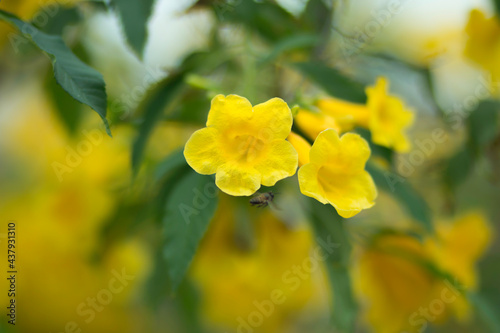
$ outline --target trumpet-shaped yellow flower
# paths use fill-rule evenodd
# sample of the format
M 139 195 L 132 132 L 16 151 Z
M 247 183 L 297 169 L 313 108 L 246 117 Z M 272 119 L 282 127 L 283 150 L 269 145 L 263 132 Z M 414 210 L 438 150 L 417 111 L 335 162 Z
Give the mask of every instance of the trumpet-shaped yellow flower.
M 439 221 L 436 225 L 436 235 L 427 237 L 423 243 L 413 237 L 402 234 L 387 234 L 379 235 L 358 253 L 353 272 L 355 290 L 365 307 L 364 318 L 377 333 L 386 332 L 419 332 L 429 324 L 443 322 L 453 314 L 460 320 L 468 319 L 470 306 L 465 296 L 466 291 L 475 289 L 477 277 L 475 264 L 491 241 L 491 231 L 484 217 L 478 213 L 470 213 L 454 221 Z M 457 279 L 449 280 L 429 269 L 429 265 L 433 266 Z
M 332 117 L 322 112 L 312 112 L 301 108 L 295 117 L 295 123 L 300 130 L 307 136 L 312 140 L 315 140 L 319 133 L 327 129 L 332 128 L 339 132 L 341 128 L 339 126 L 336 120 Z
M 348 218 L 354 216 L 362 210 L 372 207 L 377 194 L 375 185 L 371 176 L 364 168 L 371 152 L 367 142 L 357 134 L 347 133 L 340 138 L 335 130 L 329 129 L 319 134 L 310 151 L 310 162 L 299 169 L 298 175 L 301 192 L 305 195 L 312 197 L 325 204 L 330 203 L 342 217 Z
M 372 141 L 379 145 L 391 148 L 398 152 L 408 152 L 411 146 L 409 141 L 404 132 L 406 128 L 412 124 L 413 120 L 413 113 L 405 107 L 404 103 L 398 98 L 393 96 L 388 95 L 388 83 L 386 78 L 379 77 L 374 87 L 368 87 L 366 91 L 368 98 L 367 105 L 370 112 L 369 126 L 372 136 Z
M 285 140 L 290 133 L 293 120 L 291 112 L 287 104 L 279 98 L 274 98 L 266 102 L 253 107 L 247 99 L 236 95 L 217 95 L 212 101 L 211 108 L 208 115 L 207 127 L 196 131 L 190 138 L 185 146 L 184 155 L 188 164 L 197 172 L 201 174 L 216 174 L 216 184 L 223 192 L 236 196 L 248 196 L 257 191 L 261 185 L 272 186 L 278 181 L 295 174 L 298 163 L 298 154 L 290 143 Z
M 472 10 L 465 30 L 469 38 L 468 38 L 464 52 L 467 57 L 478 64 L 485 70 L 491 73 L 493 81 L 500 77 L 500 64 L 499 60 L 500 54 L 500 22 L 498 17 L 494 16 L 490 18 L 486 18 L 485 14 L 478 10 Z
M 288 136 L 287 140 L 293 145 L 298 154 L 298 161 L 299 167 L 306 164 L 310 162 L 309 156 L 311 145 L 301 136 L 292 132 Z
M 335 98 L 322 98 L 317 101 L 316 106 L 324 113 L 334 118 L 338 124 L 342 133 L 352 130 L 356 126 L 369 127 L 370 111 L 365 105 L 353 103 Z

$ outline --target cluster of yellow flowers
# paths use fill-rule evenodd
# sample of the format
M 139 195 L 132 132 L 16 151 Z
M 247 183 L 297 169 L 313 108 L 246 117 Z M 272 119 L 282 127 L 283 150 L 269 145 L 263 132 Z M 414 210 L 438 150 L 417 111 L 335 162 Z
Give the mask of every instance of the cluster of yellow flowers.
M 319 113 L 300 109 L 295 118 L 296 126 L 314 143 L 311 148 L 306 139 L 291 131 L 294 120 L 291 110 L 283 99 L 275 98 L 253 107 L 247 99 L 236 95 L 218 95 L 213 99 L 205 128 L 196 131 L 186 143 L 184 154 L 187 162 L 197 173 L 209 175 L 216 173 L 216 184 L 223 192 L 235 196 L 250 196 L 262 186 L 273 186 L 280 180 L 294 175 L 299 165 L 298 179 L 301 191 L 304 195 L 312 197 L 325 204 L 330 203 L 342 217 L 349 218 L 363 210 L 373 206 L 377 191 L 372 178 L 364 167 L 371 153 L 368 143 L 356 133 L 339 134 L 351 130 L 357 125 L 371 129 L 373 143 L 392 148 L 399 152 L 409 151 L 410 145 L 403 131 L 413 122 L 413 115 L 399 98 L 388 95 L 386 78 L 379 78 L 375 86 L 366 88 L 368 99 L 366 105 L 356 104 L 332 98 L 318 100 Z

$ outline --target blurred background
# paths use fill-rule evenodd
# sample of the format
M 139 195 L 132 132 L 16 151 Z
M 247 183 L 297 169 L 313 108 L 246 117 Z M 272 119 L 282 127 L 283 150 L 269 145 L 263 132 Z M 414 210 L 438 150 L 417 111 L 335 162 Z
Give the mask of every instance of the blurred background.
M 0 287 L 2 314 L 0 332 L 46 333 L 75 332 L 239 332 L 500 332 L 500 248 L 496 237 L 500 224 L 500 89 L 500 4 L 489 0 L 324 0 L 159 0 L 155 1 L 1 0 L 0 9 L 15 15 L 43 33 L 60 36 L 77 57 L 101 73 L 106 84 L 110 138 L 97 112 L 73 99 L 55 81 L 52 66 L 57 63 L 28 40 L 0 14 L 0 241 L 2 268 Z M 379 193 L 375 206 L 346 221 L 300 194 L 296 176 L 282 181 L 276 188 L 276 207 L 252 208 L 246 199 L 218 193 L 202 204 L 196 215 L 207 223 L 198 247 L 191 248 L 190 227 L 174 233 L 182 217 L 171 210 L 184 199 L 193 202 L 192 171 L 185 164 L 181 149 L 194 131 L 204 126 L 212 97 L 219 93 L 243 95 L 255 105 L 277 96 L 290 105 L 317 110 L 317 101 L 331 96 L 364 104 L 364 88 L 383 75 L 390 80 L 390 91 L 414 111 L 416 119 L 408 134 L 413 149 L 403 155 L 370 142 Z M 8 223 L 16 222 L 16 325 L 8 324 Z M 336 253 L 330 259 L 318 259 L 319 250 Z M 333 246 L 320 237 L 327 231 L 333 236 Z M 353 129 L 369 139 L 369 132 Z

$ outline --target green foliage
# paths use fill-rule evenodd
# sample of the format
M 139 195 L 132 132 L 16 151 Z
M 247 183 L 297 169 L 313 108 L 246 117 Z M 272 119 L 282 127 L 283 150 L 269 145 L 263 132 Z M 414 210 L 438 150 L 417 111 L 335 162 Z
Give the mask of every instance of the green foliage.
M 381 169 L 373 164 L 368 163 L 366 169 L 372 176 L 378 188 L 392 195 L 405 209 L 415 221 L 420 223 L 425 230 L 429 232 L 433 232 L 433 227 L 430 208 L 421 195 L 416 192 L 406 179 L 389 171 L 385 171 Z
M 185 275 L 192 260 L 214 214 L 218 203 L 218 190 L 215 190 L 214 181 L 212 177 L 200 175 L 191 171 L 179 181 L 168 197 L 165 214 L 163 218 L 164 235 L 163 250 L 162 252 L 167 265 L 168 273 L 172 290 L 176 290 Z
M 473 111 L 469 117 L 467 125 L 468 125 L 469 140 L 470 144 L 476 151 L 481 150 L 495 139 L 499 131 L 498 126 L 499 122 L 500 102 L 496 101 L 488 100 L 480 103 L 477 108 Z
M 170 76 L 159 84 L 142 106 L 143 110 L 143 120 L 139 128 L 139 132 L 132 148 L 132 166 L 133 174 L 136 175 L 139 169 L 148 140 L 153 130 L 158 123 L 164 111 L 169 105 L 175 97 L 180 89 L 184 86 L 184 73 L 179 73 Z
M 364 103 L 366 102 L 366 96 L 363 85 L 356 82 L 345 76 L 337 70 L 327 66 L 319 62 L 302 62 L 293 64 L 300 72 L 317 84 L 332 96 L 353 102 Z
M 135 0 L 113 0 L 114 3 L 121 18 L 122 25 L 129 44 L 138 55 L 142 57 L 143 50 L 147 39 L 147 22 L 151 14 L 155 0 L 143 0 L 139 1 Z
M 58 84 L 69 94 L 78 101 L 89 106 L 99 114 L 103 121 L 107 132 L 111 136 L 109 125 L 106 119 L 107 103 L 107 97 L 105 87 L 105 83 L 100 73 L 77 58 L 59 36 L 49 35 L 42 32 L 29 23 L 22 21 L 14 15 L 0 9 L 0 17 L 14 25 L 39 48 L 47 54 L 52 62 L 55 77 Z M 20 35 L 13 38 L 23 38 Z
M 309 213 L 310 219 L 318 245 L 321 246 L 326 259 L 324 263 L 328 274 L 330 285 L 332 289 L 332 301 L 333 305 L 331 309 L 332 320 L 335 327 L 342 332 L 353 332 L 357 311 L 357 305 L 352 290 L 349 272 L 349 260 L 351 251 L 351 247 L 345 227 L 345 221 L 340 217 L 332 206 L 328 205 L 324 205 L 314 199 L 308 199 L 310 211 Z M 335 245 L 331 247 L 323 246 L 330 243 Z

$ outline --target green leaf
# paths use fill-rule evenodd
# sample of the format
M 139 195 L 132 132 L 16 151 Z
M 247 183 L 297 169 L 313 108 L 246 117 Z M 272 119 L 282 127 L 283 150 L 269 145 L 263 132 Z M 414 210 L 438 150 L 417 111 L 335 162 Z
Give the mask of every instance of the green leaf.
M 433 227 L 430 208 L 420 194 L 416 192 L 406 179 L 389 171 L 384 171 L 369 162 L 366 167 L 366 168 L 373 178 L 378 188 L 392 195 L 405 209 L 415 221 L 420 223 L 428 232 L 433 232 L 434 228 Z
M 458 185 L 459 185 L 465 181 L 472 170 L 474 165 L 474 155 L 469 146 L 466 145 L 446 162 L 445 170 L 443 173 L 446 185 L 451 189 L 456 189 Z
M 252 1 L 244 0 L 230 1 L 212 0 L 212 5 L 219 20 L 222 21 L 231 21 L 239 24 L 243 24 L 248 28 L 253 30 L 261 36 L 271 42 L 275 42 L 288 36 L 295 35 L 300 31 L 297 22 L 291 14 L 275 3 L 268 1 Z
M 148 140 L 155 126 L 160 119 L 165 109 L 177 94 L 177 93 L 183 85 L 184 73 L 178 73 L 170 76 L 161 82 L 152 93 L 150 98 L 146 100 L 143 107 L 142 105 L 144 117 L 143 121 L 139 128 L 139 132 L 137 137 L 133 144 L 132 151 L 132 168 L 134 176 L 137 174 L 144 152 Z
M 111 136 L 109 125 L 106 119 L 107 101 L 107 97 L 105 89 L 105 83 L 101 74 L 97 71 L 84 63 L 74 55 L 59 36 L 45 34 L 29 23 L 23 21 L 10 13 L 0 10 L 0 18 L 1 18 L 15 25 L 27 38 L 48 55 L 52 62 L 55 77 L 57 82 L 67 93 L 80 102 L 89 106 L 99 114 L 103 121 L 106 128 L 106 132 Z
M 173 152 L 164 159 L 157 167 L 155 173 L 155 181 L 159 181 L 167 175 L 178 169 L 182 168 L 187 166 L 187 163 L 183 154 L 184 149 L 182 148 Z
M 345 221 L 340 217 L 332 206 L 328 205 L 324 205 L 314 199 L 308 199 L 310 206 L 309 216 L 313 227 L 318 245 L 322 248 L 323 252 L 326 257 L 325 263 L 332 291 L 333 305 L 331 311 L 332 320 L 334 325 L 338 329 L 343 332 L 353 332 L 354 326 L 357 313 L 357 305 L 352 291 L 351 282 L 348 269 L 351 247 L 344 225 Z
M 213 177 L 201 175 L 191 172 L 178 182 L 172 192 L 169 196 L 166 205 L 166 212 L 163 220 L 164 232 L 164 239 L 163 254 L 168 266 L 168 273 L 171 284 L 171 289 L 175 290 L 179 285 L 185 275 L 201 241 L 216 210 L 218 199 L 218 191 L 215 186 Z
M 259 61 L 259 65 L 267 64 L 273 61 L 277 58 L 283 53 L 288 51 L 297 49 L 310 48 L 316 46 L 320 41 L 321 43 L 321 38 L 315 35 L 309 34 L 300 34 L 298 35 L 293 35 L 286 38 L 277 42 L 271 51 L 266 57 Z
M 147 39 L 147 23 L 152 11 L 155 0 L 113 0 L 116 6 L 129 44 L 138 55 L 142 57 L 143 50 Z
M 327 93 L 334 97 L 336 97 L 353 102 L 362 103 L 366 103 L 366 96 L 364 86 L 350 79 L 335 69 L 318 62 L 302 62 L 300 63 L 294 63 L 293 66 L 303 73 L 303 74 L 323 88 Z
M 469 141 L 472 146 L 477 151 L 493 141 L 496 137 L 499 131 L 499 124 L 500 102 L 494 101 L 483 101 L 478 106 L 470 115 L 468 121 Z
M 500 323 L 498 311 L 486 298 L 485 295 L 476 294 L 476 293 L 469 292 L 467 295 L 467 299 L 472 303 L 476 310 L 479 316 L 489 329 L 489 333 L 490 332 L 500 333 Z

